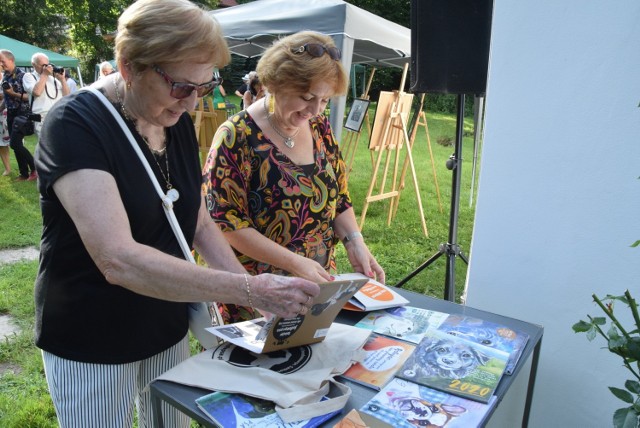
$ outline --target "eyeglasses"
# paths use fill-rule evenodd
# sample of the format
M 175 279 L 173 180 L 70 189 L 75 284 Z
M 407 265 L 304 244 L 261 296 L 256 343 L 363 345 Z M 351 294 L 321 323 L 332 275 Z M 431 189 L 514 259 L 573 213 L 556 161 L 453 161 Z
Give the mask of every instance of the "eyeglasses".
M 171 90 L 170 94 L 173 98 L 182 99 L 189 97 L 195 89 L 198 97 L 202 97 L 210 93 L 220 84 L 222 80 L 219 76 L 215 75 L 213 79 L 209 82 L 197 85 L 195 84 L 183 82 L 176 82 L 165 72 L 157 66 L 155 65 L 151 68 L 163 77 L 165 81 L 171 85 Z
M 306 51 L 313 57 L 318 58 L 322 56 L 325 52 L 329 55 L 332 60 L 339 61 L 341 58 L 341 51 L 336 47 L 328 47 L 324 45 L 317 43 L 308 43 L 304 45 L 297 48 L 292 48 L 292 53 L 302 53 Z

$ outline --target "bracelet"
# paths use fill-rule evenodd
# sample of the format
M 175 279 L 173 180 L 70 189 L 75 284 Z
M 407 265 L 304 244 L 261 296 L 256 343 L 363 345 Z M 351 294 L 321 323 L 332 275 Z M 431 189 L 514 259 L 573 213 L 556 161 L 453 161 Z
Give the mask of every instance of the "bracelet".
M 252 296 L 250 288 L 250 284 L 249 282 L 248 275 L 246 274 L 242 274 L 244 275 L 246 292 L 247 292 L 248 302 L 249 306 L 252 307 L 253 307 Z
M 363 235 L 358 231 L 350 233 L 343 237 L 342 241 L 345 246 L 348 242 L 349 242 L 358 237 L 363 237 Z

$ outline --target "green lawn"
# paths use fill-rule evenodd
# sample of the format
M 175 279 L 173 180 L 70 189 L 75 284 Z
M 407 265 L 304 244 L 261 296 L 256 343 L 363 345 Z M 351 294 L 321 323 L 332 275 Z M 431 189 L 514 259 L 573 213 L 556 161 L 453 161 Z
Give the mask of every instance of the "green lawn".
M 453 152 L 453 147 L 437 144 L 438 139 L 455 139 L 455 115 L 427 113 L 429 130 L 442 207 L 440 211 L 424 126 L 418 129 L 413 155 L 420 193 L 429 235 L 425 237 L 422 230 L 415 190 L 410 172 L 406 176 L 396 216 L 387 226 L 390 199 L 370 203 L 362 232 L 370 248 L 386 271 L 388 285 L 397 283 L 437 251 L 440 245 L 448 241 L 452 174 L 444 165 Z M 37 269 L 37 261 L 0 266 L 0 315 L 8 314 L 23 328 L 21 333 L 0 343 L 0 426 L 5 427 L 56 427 L 55 415 L 47 391 L 39 350 L 33 345 L 33 284 Z M 35 182 L 15 182 L 17 167 L 12 153 L 13 177 L 0 177 L 0 249 L 38 246 L 41 228 L 37 189 Z M 472 120 L 466 119 L 463 153 L 458 242 L 464 253 L 468 255 L 473 223 L 473 207 L 469 207 L 473 155 Z M 363 128 L 349 181 L 350 191 L 359 222 L 371 180 L 372 170 L 372 157 L 368 145 L 367 124 Z M 443 256 L 406 284 L 404 288 L 441 298 L 444 288 L 446 257 Z M 456 264 L 456 297 L 461 296 L 464 287 L 467 266 L 459 258 Z M 344 250 L 338 247 L 338 266 L 343 273 L 349 270 Z M 34 152 L 34 137 L 28 137 L 26 146 Z M 370 107 L 370 118 L 374 117 L 374 106 Z M 407 151 L 403 147 L 400 166 Z M 387 178 L 387 190 L 392 178 Z M 392 159 L 390 169 L 394 171 Z M 343 142 L 347 134 L 343 132 Z M 385 161 L 383 156 L 381 170 Z

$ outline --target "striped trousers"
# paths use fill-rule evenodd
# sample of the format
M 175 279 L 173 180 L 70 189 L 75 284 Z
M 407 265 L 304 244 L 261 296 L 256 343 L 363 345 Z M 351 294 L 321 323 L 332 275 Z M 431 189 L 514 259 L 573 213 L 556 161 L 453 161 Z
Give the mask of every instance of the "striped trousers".
M 133 426 L 134 412 L 134 404 L 137 409 L 138 428 L 153 428 L 153 418 L 148 384 L 158 376 L 189 357 L 189 344 L 188 335 L 174 346 L 156 355 L 144 360 L 123 364 L 96 364 L 79 362 L 58 357 L 42 350 L 45 373 L 49 389 L 61 428 L 129 428 Z M 163 402 L 162 408 L 165 424 L 167 428 L 189 427 L 189 418 Z

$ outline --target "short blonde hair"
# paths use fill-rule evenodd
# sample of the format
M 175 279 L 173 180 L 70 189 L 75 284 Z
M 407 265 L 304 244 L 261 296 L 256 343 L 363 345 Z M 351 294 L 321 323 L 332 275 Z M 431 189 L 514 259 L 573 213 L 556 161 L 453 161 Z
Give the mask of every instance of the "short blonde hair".
M 315 82 L 324 81 L 333 85 L 334 91 L 333 96 L 346 94 L 348 87 L 348 78 L 340 61 L 334 60 L 326 53 L 319 57 L 314 57 L 306 52 L 294 53 L 294 50 L 308 43 L 318 43 L 328 47 L 336 47 L 332 37 L 320 33 L 309 31 L 303 31 L 285 37 L 276 41 L 271 47 L 267 49 L 257 65 L 256 70 L 262 84 L 272 92 L 283 90 L 306 93 Z
M 214 67 L 223 68 L 230 60 L 230 54 L 220 26 L 216 19 L 208 12 L 187 0 L 138 0 L 126 9 L 119 18 L 117 34 L 115 41 L 115 56 L 119 65 L 121 61 L 129 63 L 134 73 L 139 73 L 156 64 L 171 64 L 192 61 L 204 64 L 210 63 Z

